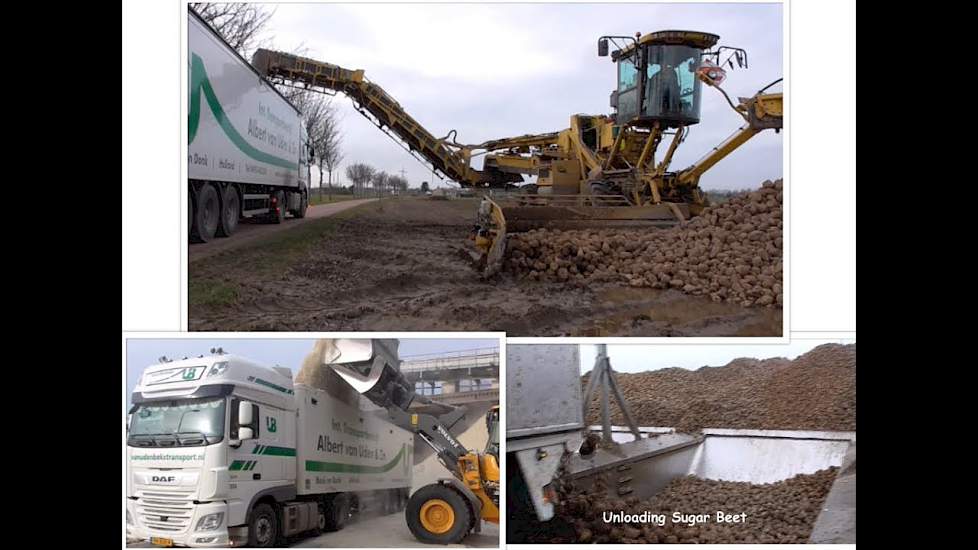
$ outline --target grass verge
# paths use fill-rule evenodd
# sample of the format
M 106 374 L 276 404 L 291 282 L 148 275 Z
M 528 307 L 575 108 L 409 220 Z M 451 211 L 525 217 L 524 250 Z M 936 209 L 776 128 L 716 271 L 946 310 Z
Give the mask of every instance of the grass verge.
M 193 263 L 188 271 L 188 300 L 192 315 L 194 308 L 221 309 L 231 306 L 247 298 L 247 289 L 237 281 L 260 279 L 267 280 L 284 273 L 303 259 L 313 247 L 322 245 L 324 240 L 330 238 L 342 221 L 350 219 L 370 209 L 376 207 L 378 203 L 365 203 L 328 217 L 310 220 L 290 230 L 273 233 L 258 241 Z

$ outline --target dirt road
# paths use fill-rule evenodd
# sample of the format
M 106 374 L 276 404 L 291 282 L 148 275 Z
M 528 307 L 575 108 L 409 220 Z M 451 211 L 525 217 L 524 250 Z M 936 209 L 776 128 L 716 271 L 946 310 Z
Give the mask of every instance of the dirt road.
M 302 219 L 288 218 L 281 224 L 276 225 L 248 219 L 241 222 L 236 231 L 230 238 L 216 238 L 207 243 L 191 243 L 188 251 L 189 261 L 193 262 L 210 257 L 218 253 L 251 243 L 274 233 L 294 228 L 315 219 L 330 216 L 361 204 L 366 203 L 377 199 L 358 199 L 308 207 L 306 217 Z
M 568 288 L 564 284 L 517 280 L 506 273 L 491 281 L 482 281 L 467 256 L 472 244 L 466 240 L 475 218 L 478 199 L 443 201 L 404 198 L 371 203 L 323 221 L 300 243 L 289 243 L 287 256 L 273 239 L 228 258 L 225 254 L 190 264 L 190 330 L 233 330 L 458 331 L 489 330 L 505 331 L 511 336 L 781 336 L 782 314 L 781 308 L 745 308 L 738 304 L 714 302 L 705 296 L 691 296 L 672 289 L 631 288 L 612 283 L 600 283 L 588 288 Z

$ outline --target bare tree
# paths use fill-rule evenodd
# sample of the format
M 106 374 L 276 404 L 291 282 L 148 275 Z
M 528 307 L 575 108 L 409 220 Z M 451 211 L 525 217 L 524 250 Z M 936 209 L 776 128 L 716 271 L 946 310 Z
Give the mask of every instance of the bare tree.
M 392 175 L 387 182 L 389 187 L 393 190 L 403 193 L 408 189 L 408 180 L 402 176 L 398 175 Z
M 322 186 L 322 175 L 324 167 L 328 174 L 329 196 L 332 197 L 333 174 L 337 170 L 344 157 L 342 150 L 342 135 L 340 129 L 340 117 L 336 108 L 327 100 L 325 111 L 321 119 L 321 124 L 319 130 L 319 138 L 315 146 L 320 170 L 320 190 Z
M 275 10 L 269 10 L 267 4 L 241 3 L 217 3 L 193 2 L 188 5 L 218 32 L 239 54 L 248 59 L 253 51 L 262 45 L 264 41 L 259 38 Z
M 355 190 L 355 194 L 362 196 L 363 190 L 366 184 L 372 181 L 376 170 L 372 167 L 362 163 L 355 163 L 346 167 L 346 176 L 353 184 Z
M 382 197 L 383 193 L 389 184 L 392 176 L 385 171 L 377 171 L 373 176 L 371 181 L 378 194 L 378 197 Z

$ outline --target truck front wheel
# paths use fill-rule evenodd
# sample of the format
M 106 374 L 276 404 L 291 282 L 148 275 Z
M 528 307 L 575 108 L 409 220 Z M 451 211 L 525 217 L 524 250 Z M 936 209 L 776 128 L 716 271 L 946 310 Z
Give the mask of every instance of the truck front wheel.
M 417 539 L 423 542 L 434 544 L 457 544 L 467 535 L 472 524 L 472 512 L 461 494 L 451 487 L 441 484 L 431 484 L 420 489 L 409 499 L 405 514 L 408 527 Z
M 262 548 L 270 548 L 274 547 L 278 537 L 278 523 L 274 509 L 270 505 L 262 503 L 256 506 L 253 510 L 249 524 L 248 537 L 249 547 Z
M 300 193 L 300 203 L 297 209 L 292 213 L 297 219 L 301 219 L 305 217 L 308 206 L 308 193 Z
M 342 529 L 346 524 L 350 516 L 351 504 L 349 495 L 345 494 L 335 494 L 326 500 L 325 513 L 325 529 L 328 531 L 337 531 Z

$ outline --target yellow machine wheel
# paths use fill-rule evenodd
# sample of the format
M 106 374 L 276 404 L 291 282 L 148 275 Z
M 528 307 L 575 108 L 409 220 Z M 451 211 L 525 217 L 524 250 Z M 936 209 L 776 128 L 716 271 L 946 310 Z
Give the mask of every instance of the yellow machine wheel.
M 439 499 L 431 499 L 422 504 L 419 516 L 423 527 L 427 530 L 437 534 L 441 534 L 449 531 L 454 524 L 455 520 L 455 516 L 454 512 L 449 504 L 443 500 Z
M 460 542 L 469 532 L 473 524 L 471 508 L 460 493 L 450 486 L 439 484 L 432 484 L 421 488 L 410 497 L 405 513 L 406 520 L 409 528 L 416 538 L 423 542 L 435 544 L 455 544 Z

